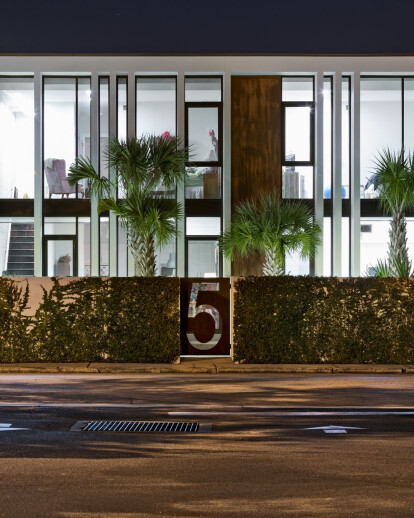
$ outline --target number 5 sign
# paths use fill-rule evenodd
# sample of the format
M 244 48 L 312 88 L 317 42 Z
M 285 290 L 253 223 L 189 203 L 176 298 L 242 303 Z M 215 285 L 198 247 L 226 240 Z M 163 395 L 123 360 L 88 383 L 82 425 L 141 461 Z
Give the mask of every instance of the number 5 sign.
M 230 282 L 228 278 L 213 279 L 181 278 L 181 355 L 230 355 L 230 325 L 229 321 L 230 311 Z

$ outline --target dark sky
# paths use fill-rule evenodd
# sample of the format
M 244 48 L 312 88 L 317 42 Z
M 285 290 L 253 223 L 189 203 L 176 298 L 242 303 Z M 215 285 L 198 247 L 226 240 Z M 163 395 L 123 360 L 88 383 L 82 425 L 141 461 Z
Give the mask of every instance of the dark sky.
M 102 53 L 201 54 L 254 53 L 297 54 L 414 54 L 414 0 L 287 0 L 283 1 L 275 0 L 220 0 L 193 1 L 175 0 L 135 0 L 0 0 L 0 53 Z

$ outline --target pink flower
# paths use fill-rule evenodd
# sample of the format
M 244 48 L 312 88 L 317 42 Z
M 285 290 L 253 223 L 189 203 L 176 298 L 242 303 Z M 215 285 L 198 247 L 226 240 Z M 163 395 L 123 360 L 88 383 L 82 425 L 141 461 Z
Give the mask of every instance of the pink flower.
M 165 131 L 162 135 L 163 138 L 167 140 L 171 140 L 172 137 L 171 136 L 169 131 Z

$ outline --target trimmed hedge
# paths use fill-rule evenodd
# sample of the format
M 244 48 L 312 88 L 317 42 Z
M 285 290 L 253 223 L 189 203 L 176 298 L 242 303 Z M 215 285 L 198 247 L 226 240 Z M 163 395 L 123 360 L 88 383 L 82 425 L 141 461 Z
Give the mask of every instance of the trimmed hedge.
M 355 363 L 414 364 L 414 278 L 353 278 L 287 277 L 253 277 L 241 278 L 235 281 L 234 308 L 234 359 L 239 362 L 254 363 Z
M 180 356 L 180 326 L 179 303 L 180 290 L 179 279 L 162 277 L 150 278 L 81 278 L 62 285 L 54 278 L 52 288 L 48 291 L 43 288 L 43 299 L 33 316 L 27 316 L 30 287 L 28 282 L 24 288 L 18 287 L 12 279 L 0 278 L 0 362 L 75 361 L 151 362 L 172 362 Z

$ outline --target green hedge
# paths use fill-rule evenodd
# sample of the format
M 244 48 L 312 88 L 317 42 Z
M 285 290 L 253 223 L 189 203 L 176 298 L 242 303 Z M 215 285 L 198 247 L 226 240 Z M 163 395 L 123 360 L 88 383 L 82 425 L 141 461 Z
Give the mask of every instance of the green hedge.
M 234 359 L 241 362 L 252 363 L 357 363 L 414 364 L 414 279 L 390 278 L 352 278 L 346 279 L 311 277 L 287 277 L 250 277 L 239 279 L 235 282 L 234 309 Z
M 30 284 L 20 289 L 12 279 L 0 278 L 0 362 L 64 361 L 165 362 L 171 362 L 177 359 L 180 353 L 179 278 L 88 278 L 76 279 L 63 286 L 55 278 L 51 290 L 43 289 L 43 299 L 33 316 L 27 316 Z

